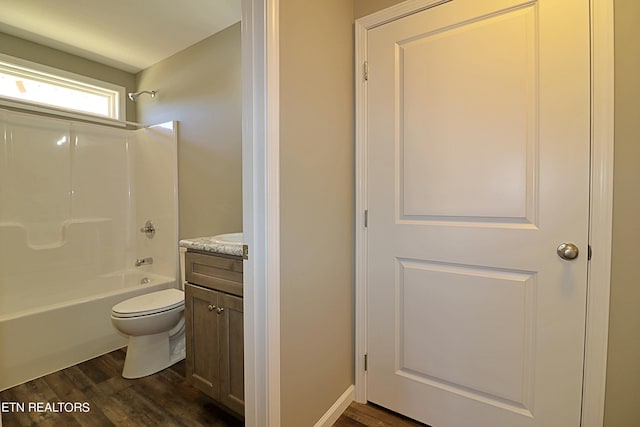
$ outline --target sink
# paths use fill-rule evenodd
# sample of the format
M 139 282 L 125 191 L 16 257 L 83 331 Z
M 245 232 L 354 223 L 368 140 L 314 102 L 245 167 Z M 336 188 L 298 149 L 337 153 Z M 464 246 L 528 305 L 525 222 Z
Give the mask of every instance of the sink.
M 229 245 L 243 245 L 243 235 L 242 231 L 237 233 L 229 233 L 217 235 L 211 238 L 212 243 L 218 244 Z

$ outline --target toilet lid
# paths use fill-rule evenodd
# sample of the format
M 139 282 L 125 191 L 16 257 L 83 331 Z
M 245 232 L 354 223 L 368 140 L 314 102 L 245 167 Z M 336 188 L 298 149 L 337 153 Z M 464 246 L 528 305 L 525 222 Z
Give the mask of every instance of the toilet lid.
M 131 298 L 117 304 L 112 309 L 112 314 L 116 317 L 134 317 L 153 314 L 184 306 L 184 292 L 177 289 L 165 289 L 167 290 L 158 291 Z

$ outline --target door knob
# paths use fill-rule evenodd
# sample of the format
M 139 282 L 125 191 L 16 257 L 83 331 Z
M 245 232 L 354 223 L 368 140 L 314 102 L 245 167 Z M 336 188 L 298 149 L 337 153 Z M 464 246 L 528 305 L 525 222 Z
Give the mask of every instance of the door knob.
M 578 247 L 572 243 L 561 243 L 557 249 L 557 253 L 559 257 L 565 260 L 573 260 L 577 258 L 579 253 Z

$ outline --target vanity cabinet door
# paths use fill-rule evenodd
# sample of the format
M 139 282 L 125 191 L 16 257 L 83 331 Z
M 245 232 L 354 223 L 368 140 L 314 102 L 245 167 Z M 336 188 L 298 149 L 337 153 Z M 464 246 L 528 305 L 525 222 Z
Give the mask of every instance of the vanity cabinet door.
M 242 259 L 236 256 L 216 255 L 188 251 L 186 255 L 185 313 L 186 323 L 186 372 L 188 381 L 224 406 L 240 415 L 244 415 L 244 365 L 242 277 Z
M 186 283 L 185 289 L 186 357 L 186 376 L 191 384 L 208 395 L 217 399 L 220 393 L 219 321 L 220 317 L 217 312 L 219 293 Z
M 219 324 L 221 361 L 220 372 L 220 401 L 227 407 L 240 414 L 244 414 L 244 371 L 243 358 L 244 354 L 243 331 L 243 299 L 226 293 L 220 293 L 218 299 L 219 305 L 223 310 L 220 315 Z

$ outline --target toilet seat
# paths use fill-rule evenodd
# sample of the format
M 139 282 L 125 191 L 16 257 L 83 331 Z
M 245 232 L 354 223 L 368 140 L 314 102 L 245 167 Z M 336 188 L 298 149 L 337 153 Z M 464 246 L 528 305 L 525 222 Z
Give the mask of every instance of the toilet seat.
M 173 288 L 141 295 L 121 302 L 115 305 L 112 309 L 112 313 L 113 317 L 126 318 L 146 316 L 176 309 L 184 306 L 184 292 Z

